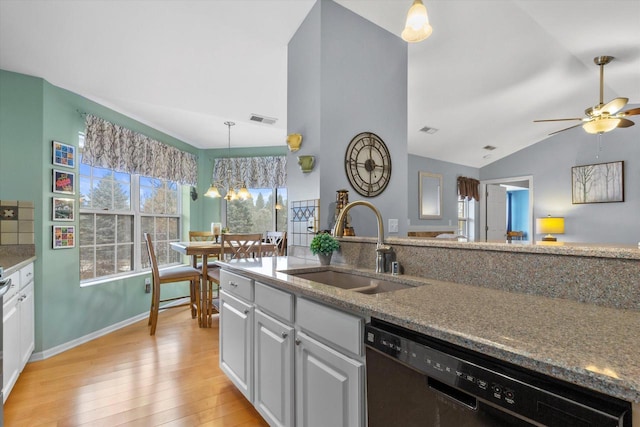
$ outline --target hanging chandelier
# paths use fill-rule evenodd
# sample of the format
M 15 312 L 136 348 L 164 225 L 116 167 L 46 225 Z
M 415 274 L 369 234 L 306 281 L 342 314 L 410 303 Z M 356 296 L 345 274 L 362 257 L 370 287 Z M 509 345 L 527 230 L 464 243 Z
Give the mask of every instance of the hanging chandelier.
M 224 199 L 228 201 L 239 200 L 246 200 L 251 198 L 251 194 L 248 190 L 245 183 L 241 181 L 233 182 L 231 168 L 228 168 L 227 178 L 226 182 L 214 182 L 209 188 L 204 195 L 207 197 L 216 198 L 222 197 L 218 188 L 228 188 Z M 224 124 L 228 126 L 228 158 L 231 158 L 231 126 L 235 126 L 235 123 L 230 121 L 225 121 Z M 235 187 L 239 188 L 236 192 Z

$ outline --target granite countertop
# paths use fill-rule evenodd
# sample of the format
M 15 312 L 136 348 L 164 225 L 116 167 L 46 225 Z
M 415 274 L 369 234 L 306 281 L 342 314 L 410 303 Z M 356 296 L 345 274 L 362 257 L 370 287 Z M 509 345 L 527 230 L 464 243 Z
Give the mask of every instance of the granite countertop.
M 11 245 L 9 246 L 0 246 L 0 266 L 4 270 L 3 275 L 7 276 L 11 274 L 32 262 L 36 260 L 35 251 L 32 245 Z
M 320 270 L 318 262 L 292 257 L 278 257 L 252 261 L 239 261 L 220 264 L 224 267 L 265 283 L 366 316 L 375 317 L 544 374 L 636 403 L 640 403 L 640 311 L 609 308 L 567 300 L 530 295 L 415 277 L 382 275 L 386 280 L 397 281 L 416 286 L 408 289 L 373 295 L 366 295 L 325 285 L 296 277 L 285 272 Z M 335 265 L 331 269 L 378 277 L 372 270 L 353 269 L 347 266 Z

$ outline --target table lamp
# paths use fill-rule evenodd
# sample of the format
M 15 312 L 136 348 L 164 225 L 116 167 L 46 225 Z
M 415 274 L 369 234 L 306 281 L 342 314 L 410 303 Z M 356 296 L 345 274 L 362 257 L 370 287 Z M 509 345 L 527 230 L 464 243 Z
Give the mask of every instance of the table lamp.
M 549 216 L 542 218 L 536 218 L 536 228 L 538 234 L 546 234 L 542 240 L 555 242 L 558 239 L 552 235 L 555 234 L 564 234 L 564 217 L 553 217 Z

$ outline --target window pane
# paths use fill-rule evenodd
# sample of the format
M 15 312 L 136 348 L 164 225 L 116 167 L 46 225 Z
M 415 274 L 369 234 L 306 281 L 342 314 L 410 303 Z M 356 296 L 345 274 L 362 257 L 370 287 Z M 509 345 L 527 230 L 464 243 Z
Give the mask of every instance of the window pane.
M 168 218 L 168 239 L 170 240 L 177 241 L 179 238 L 179 222 L 178 218 Z
M 96 277 L 111 275 L 116 272 L 115 265 L 115 250 L 114 246 L 106 246 L 102 247 L 96 247 Z
M 277 203 L 275 207 L 276 211 L 276 231 L 287 231 L 288 225 L 288 213 L 287 192 L 287 188 L 277 188 Z
M 80 279 L 83 280 L 91 279 L 95 277 L 94 272 L 94 268 L 95 264 L 94 259 L 94 246 L 89 248 L 80 248 Z M 82 239 L 82 233 L 81 236 Z
M 119 215 L 117 217 L 117 243 L 133 243 L 133 216 Z
M 123 245 L 117 245 L 117 269 L 119 273 L 125 273 L 123 272 L 133 271 L 134 267 L 133 252 L 133 243 Z
M 115 244 L 115 229 L 116 219 L 115 215 L 96 215 L 96 227 L 95 231 L 96 237 L 96 244 Z
M 79 229 L 80 235 L 78 241 L 80 246 L 94 245 L 94 214 L 84 214 L 80 213 Z
M 114 183 L 114 198 L 113 209 L 118 210 L 129 210 L 131 197 L 130 190 L 130 185 L 127 183 Z

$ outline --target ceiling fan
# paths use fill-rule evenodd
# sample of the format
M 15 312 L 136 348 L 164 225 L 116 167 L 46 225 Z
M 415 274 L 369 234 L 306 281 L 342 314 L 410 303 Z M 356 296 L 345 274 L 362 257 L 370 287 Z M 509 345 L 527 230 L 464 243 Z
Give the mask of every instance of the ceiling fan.
M 581 121 L 582 123 L 550 133 L 549 135 L 555 134 L 580 126 L 588 133 L 595 134 L 599 134 L 608 132 L 616 128 L 623 128 L 633 126 L 634 122 L 626 118 L 627 116 L 640 114 L 640 108 L 636 108 L 625 111 L 620 111 L 628 102 L 628 98 L 619 97 L 612 100 L 605 104 L 603 102 L 603 96 L 604 66 L 615 58 L 611 56 L 599 56 L 594 58 L 594 63 L 600 67 L 600 97 L 599 102 L 596 106 L 585 109 L 585 117 L 579 118 L 552 119 L 534 120 L 534 122 L 575 121 Z

